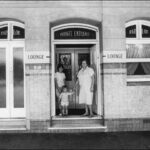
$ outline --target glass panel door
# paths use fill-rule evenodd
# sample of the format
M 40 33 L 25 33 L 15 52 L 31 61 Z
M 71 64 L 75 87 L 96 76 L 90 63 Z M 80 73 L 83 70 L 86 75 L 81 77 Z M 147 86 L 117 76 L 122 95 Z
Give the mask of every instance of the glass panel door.
M 66 79 L 66 83 L 68 90 L 73 89 L 75 83 L 74 76 L 74 49 L 70 48 L 57 48 L 56 55 L 56 67 L 57 69 L 57 65 L 60 63 L 63 64 L 64 68 L 64 71 L 63 72 L 65 73 Z M 75 108 L 75 97 L 76 96 L 73 95 L 69 96 L 69 102 L 70 100 L 69 108 Z M 57 71 L 56 69 L 55 71 Z
M 11 45 L 11 62 L 12 62 L 10 66 L 10 74 L 12 81 L 12 83 L 10 80 L 10 88 L 12 88 L 11 91 L 11 96 L 12 94 L 11 101 L 11 117 L 25 117 L 25 110 L 24 93 L 24 49 L 23 44 L 17 44 L 19 45 L 14 44 L 16 45 Z M 12 67 L 12 72 L 11 70 Z
M 14 108 L 23 108 L 24 106 L 24 73 L 23 58 L 23 48 L 14 48 L 13 51 L 13 69 L 14 67 L 13 72 L 13 82 L 14 80 L 13 84 L 14 94 L 13 92 L 14 98 Z
M 75 85 L 76 79 L 77 81 L 77 76 L 78 72 L 81 68 L 81 63 L 83 59 L 87 59 L 88 63 L 89 66 L 90 64 L 90 50 L 87 48 L 71 48 L 65 47 L 67 48 L 57 48 L 56 51 L 56 64 L 55 68 L 57 68 L 57 66 L 59 63 L 63 64 L 64 68 L 64 72 L 66 76 L 66 84 L 68 88 L 69 89 L 73 89 Z M 84 105 L 79 104 L 79 92 L 77 89 L 76 94 L 75 94 L 69 97 L 69 110 L 72 110 L 73 112 L 70 111 L 69 113 L 72 115 L 72 114 L 76 114 L 77 115 L 81 113 L 82 115 L 82 111 L 84 107 Z M 58 114 L 57 111 L 56 114 Z
M 9 95 L 7 94 L 9 94 L 8 81 L 9 78 L 7 74 L 8 72 L 8 62 L 6 60 L 7 57 L 6 56 L 8 47 L 6 46 L 8 45 L 2 44 L 4 45 L 0 44 L 0 118 L 5 118 L 9 117 L 10 113 L 9 112 L 9 103 L 8 99 Z

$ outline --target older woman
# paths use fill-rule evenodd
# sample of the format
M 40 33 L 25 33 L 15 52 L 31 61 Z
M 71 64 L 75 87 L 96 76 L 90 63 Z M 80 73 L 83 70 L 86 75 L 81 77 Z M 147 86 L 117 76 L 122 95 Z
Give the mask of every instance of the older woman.
M 79 103 L 81 104 L 85 104 L 85 114 L 82 115 L 87 116 L 89 115 L 91 117 L 93 116 L 92 107 L 93 98 L 94 82 L 94 70 L 91 68 L 87 66 L 87 62 L 88 61 L 84 60 L 82 62 L 82 67 L 78 73 L 77 78 L 78 76 L 78 79 L 76 83 L 76 86 L 79 82 Z

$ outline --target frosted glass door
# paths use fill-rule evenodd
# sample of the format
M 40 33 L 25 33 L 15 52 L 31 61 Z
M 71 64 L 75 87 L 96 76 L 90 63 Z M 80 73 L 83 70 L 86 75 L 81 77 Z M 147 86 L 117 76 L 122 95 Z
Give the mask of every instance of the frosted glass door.
M 14 94 L 14 108 L 23 108 L 24 106 L 24 75 L 23 60 L 23 49 L 21 48 L 14 48 L 13 51 L 13 69 L 14 67 L 13 76 L 13 81 L 14 79 L 13 85 L 14 91 L 13 96 Z
M 0 48 L 0 108 L 6 108 L 6 52 L 4 48 Z
M 9 67 L 14 69 L 13 70 L 10 75 L 11 77 L 12 75 L 12 86 L 9 87 L 12 87 L 12 94 L 11 92 L 12 97 L 11 112 L 11 117 L 25 117 L 25 111 L 24 94 L 24 56 L 23 58 L 24 47 L 20 47 L 12 46 L 11 51 L 12 49 L 12 66 Z
M 7 47 L 3 46 L 5 47 L 0 47 L 0 118 L 5 118 L 9 117 L 10 114 L 9 109 L 9 103 L 8 99 L 9 95 L 8 96 L 9 91 L 8 86 L 9 82 L 8 78 L 9 80 L 8 74 L 7 76 L 8 68 L 8 62 L 6 60 Z

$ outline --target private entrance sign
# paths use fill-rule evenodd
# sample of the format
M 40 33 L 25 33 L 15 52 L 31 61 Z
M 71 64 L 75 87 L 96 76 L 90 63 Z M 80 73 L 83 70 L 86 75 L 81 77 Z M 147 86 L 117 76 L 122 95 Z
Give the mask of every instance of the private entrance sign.
M 126 61 L 126 52 L 124 51 L 104 51 L 103 54 L 103 63 L 125 63 Z
M 96 32 L 92 30 L 85 28 L 79 28 L 76 27 L 72 28 L 62 29 L 54 32 L 54 39 L 56 40 L 60 40 L 73 39 L 71 40 L 75 39 L 76 40 L 81 39 L 85 40 L 83 39 L 96 39 Z
M 26 64 L 37 64 L 50 63 L 50 58 L 49 54 L 50 56 L 49 51 L 26 51 L 25 54 L 25 60 Z

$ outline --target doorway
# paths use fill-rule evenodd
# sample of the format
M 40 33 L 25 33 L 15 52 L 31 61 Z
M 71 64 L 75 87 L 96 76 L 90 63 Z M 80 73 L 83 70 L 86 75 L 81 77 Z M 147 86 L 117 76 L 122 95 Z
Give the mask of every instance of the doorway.
M 0 44 L 0 89 L 0 118 L 8 118 L 25 117 L 24 98 L 24 53 L 24 45 L 23 43 L 17 44 L 9 43 L 9 46 L 7 42 L 7 44 Z
M 81 68 L 82 60 L 86 59 L 88 64 L 88 66 L 92 67 L 94 70 L 95 72 L 94 64 L 95 64 L 93 59 L 92 58 L 93 54 L 94 56 L 94 49 L 92 52 L 94 45 L 82 44 L 84 45 L 79 45 L 75 44 L 77 45 L 56 45 L 55 54 L 55 64 L 56 64 L 55 68 L 55 72 L 57 71 L 56 69 L 58 64 L 62 64 L 64 68 L 64 72 L 66 77 L 66 83 L 68 90 L 73 90 L 74 87 L 77 79 L 77 75 L 79 71 Z M 85 106 L 83 104 L 79 104 L 79 92 L 80 91 L 76 90 L 75 94 L 71 96 L 69 96 L 69 115 L 81 115 L 84 113 L 85 109 L 84 110 Z M 96 89 L 95 87 L 94 98 L 94 104 L 97 105 L 96 103 L 97 99 L 96 93 Z M 56 115 L 58 115 L 60 111 L 58 106 L 56 103 Z M 93 111 L 96 115 L 97 114 L 97 110 L 96 106 Z M 96 72 L 95 73 L 96 75 Z
M 72 89 L 74 85 L 77 78 L 77 72 L 79 71 L 81 64 L 80 66 L 81 60 L 85 57 L 88 61 L 89 65 L 94 69 L 95 75 L 95 83 L 93 103 L 93 109 L 94 113 L 100 116 L 103 114 L 103 102 L 101 97 L 102 97 L 101 79 L 100 58 L 100 50 L 99 31 L 99 27 L 98 27 L 94 25 L 82 23 L 67 23 L 65 24 L 60 24 L 51 28 L 51 62 L 52 66 L 51 71 L 52 69 L 51 80 L 51 87 L 50 112 L 50 116 L 52 117 L 57 115 L 58 114 L 56 105 L 55 82 L 54 77 L 55 79 L 55 75 L 57 64 L 62 61 L 62 63 L 66 63 L 65 70 L 64 70 L 67 77 L 67 86 Z M 85 110 L 83 105 L 79 105 L 79 94 L 77 91 L 76 94 L 72 97 L 69 98 L 72 99 L 71 103 L 69 107 L 70 110 L 74 110 L 69 114 L 72 115 L 78 115 L 83 114 Z M 65 58 L 64 60 L 62 59 Z

